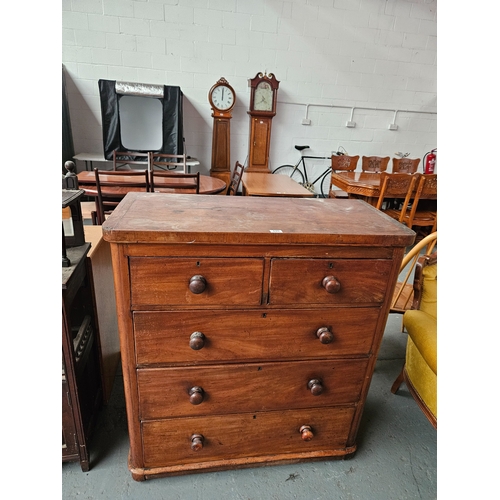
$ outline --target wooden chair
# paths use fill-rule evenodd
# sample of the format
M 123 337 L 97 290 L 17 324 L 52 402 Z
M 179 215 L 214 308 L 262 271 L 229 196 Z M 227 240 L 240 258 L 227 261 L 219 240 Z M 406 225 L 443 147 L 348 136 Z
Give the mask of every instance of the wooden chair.
M 113 151 L 113 170 L 143 170 L 141 169 L 150 170 L 149 161 L 149 153 L 145 152 L 119 151 Z M 138 166 L 141 168 L 132 168 L 132 166 Z M 145 160 L 141 160 L 142 157 Z
M 420 201 L 426 199 L 437 197 L 437 174 L 417 174 L 419 178 L 415 190 L 411 204 L 404 210 L 390 208 L 385 211 L 386 214 L 398 220 L 411 228 L 415 226 L 424 227 L 431 227 L 431 232 L 435 232 L 437 228 L 437 211 L 433 210 L 419 209 Z
M 241 181 L 242 175 L 244 170 L 244 166 L 237 161 L 236 161 L 228 189 L 227 190 L 226 195 L 236 195 L 238 191 Z
M 186 160 L 186 155 L 156 153 L 150 152 L 149 157 L 150 170 L 175 171 L 181 173 L 187 173 Z
M 163 192 L 168 193 L 175 189 L 175 192 L 181 192 L 186 191 L 193 194 L 199 194 L 200 182 L 200 173 L 187 173 L 171 171 L 156 170 L 152 169 L 150 173 L 151 192 Z M 164 180 L 160 183 L 154 181 L 160 177 Z
M 422 174 L 416 189 L 415 195 L 411 209 L 407 216 L 408 220 L 406 222 L 406 214 L 405 216 L 405 220 L 408 227 L 412 228 L 416 226 L 419 227 L 423 227 L 430 226 L 433 233 L 437 230 L 437 210 L 428 210 L 424 208 L 420 208 L 424 199 L 437 198 L 437 174 Z
M 347 171 L 353 171 L 356 169 L 359 158 L 359 155 L 355 156 L 341 155 L 331 155 L 332 172 Z M 348 193 L 342 190 L 334 189 L 334 184 L 330 183 L 329 198 L 348 198 Z
M 427 236 L 414 245 L 408 253 L 404 257 L 401 264 L 399 278 L 393 296 L 391 303 L 390 313 L 402 314 L 411 308 L 413 301 L 413 283 L 409 281 L 414 274 L 415 267 L 419 258 L 424 250 L 426 255 L 431 255 L 435 250 L 437 243 L 437 231 Z
M 112 188 L 126 188 L 131 190 L 149 192 L 149 179 L 147 170 L 108 171 L 100 171 L 94 167 L 97 195 L 96 202 L 97 224 L 101 225 L 105 222 L 106 215 L 109 215 L 124 197 L 124 193 Z M 111 188 L 108 192 L 107 188 Z
M 395 395 L 404 380 L 410 393 L 434 428 L 437 428 L 437 251 L 433 255 L 422 255 L 418 260 L 415 270 L 413 303 L 410 310 L 404 312 L 403 323 L 408 333 L 405 360 L 402 370 L 391 387 L 391 392 Z
M 395 173 L 416 173 L 420 162 L 419 158 L 415 159 L 405 158 L 393 158 L 392 161 L 393 165 L 392 172 Z
M 362 156 L 362 172 L 386 172 L 390 157 L 366 156 Z
M 419 174 L 412 174 L 394 173 L 380 172 L 380 194 L 375 207 L 398 221 L 402 222 L 411 198 L 412 197 Z M 395 200 L 402 206 L 399 209 L 389 208 L 394 206 Z

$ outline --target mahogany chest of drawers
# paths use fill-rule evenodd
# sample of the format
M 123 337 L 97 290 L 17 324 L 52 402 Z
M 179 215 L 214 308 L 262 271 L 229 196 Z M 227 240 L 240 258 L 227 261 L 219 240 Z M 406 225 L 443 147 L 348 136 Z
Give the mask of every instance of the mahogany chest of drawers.
M 345 457 L 356 450 L 356 436 L 405 247 L 413 242 L 415 233 L 360 200 L 231 197 L 143 193 L 129 193 L 103 226 L 104 239 L 111 243 L 130 442 L 129 467 L 134 479 L 315 459 Z

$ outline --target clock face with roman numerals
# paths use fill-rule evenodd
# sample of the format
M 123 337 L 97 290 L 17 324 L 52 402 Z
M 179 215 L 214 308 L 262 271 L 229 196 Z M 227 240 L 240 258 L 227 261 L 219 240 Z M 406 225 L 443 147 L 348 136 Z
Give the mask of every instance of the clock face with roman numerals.
M 253 102 L 254 106 L 254 110 L 267 111 L 272 111 L 273 107 L 273 91 L 270 84 L 266 82 L 260 82 L 257 86 L 254 95 L 254 100 Z
M 232 108 L 235 102 L 235 95 L 233 89 L 227 85 L 221 85 L 215 86 L 211 91 L 209 97 L 211 105 L 216 109 L 222 111 L 226 111 Z

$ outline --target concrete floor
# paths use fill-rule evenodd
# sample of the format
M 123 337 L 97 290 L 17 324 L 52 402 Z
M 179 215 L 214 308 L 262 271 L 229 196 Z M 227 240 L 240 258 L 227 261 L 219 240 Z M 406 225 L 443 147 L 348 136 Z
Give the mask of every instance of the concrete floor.
M 401 369 L 405 354 L 406 334 L 401 333 L 401 316 L 390 314 L 358 435 L 358 448 L 353 458 L 345 460 L 333 460 L 190 475 L 166 478 L 157 478 L 141 482 L 133 481 L 127 467 L 128 441 L 122 376 L 118 373 L 110 401 L 101 412 L 96 430 L 90 442 L 91 470 L 86 473 L 82 472 L 79 463 L 62 463 L 62 499 L 67 500 L 126 500 L 268 500 L 305 499 L 374 500 L 437 499 L 437 433 L 421 412 L 403 383 L 397 395 L 390 393 L 390 387 Z

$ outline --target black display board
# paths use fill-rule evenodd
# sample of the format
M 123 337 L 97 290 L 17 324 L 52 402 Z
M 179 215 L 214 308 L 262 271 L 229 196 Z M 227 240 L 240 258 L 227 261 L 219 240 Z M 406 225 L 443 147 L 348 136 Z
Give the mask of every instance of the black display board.
M 184 154 L 183 127 L 183 95 L 179 86 L 158 86 L 136 83 L 125 83 L 102 79 L 98 81 L 100 95 L 104 154 L 107 160 L 113 159 L 113 151 L 125 151 L 126 149 L 122 142 L 120 120 L 121 122 L 119 103 L 121 98 L 125 95 L 143 97 L 149 97 L 153 99 L 159 99 L 162 104 L 163 113 L 162 126 L 162 138 L 163 142 L 161 148 L 153 151 L 168 154 Z M 138 152 L 146 152 L 150 150 L 134 149 Z M 148 91 L 153 88 L 154 94 Z

